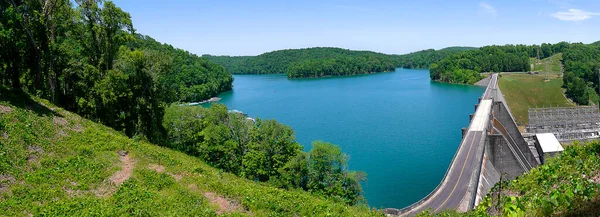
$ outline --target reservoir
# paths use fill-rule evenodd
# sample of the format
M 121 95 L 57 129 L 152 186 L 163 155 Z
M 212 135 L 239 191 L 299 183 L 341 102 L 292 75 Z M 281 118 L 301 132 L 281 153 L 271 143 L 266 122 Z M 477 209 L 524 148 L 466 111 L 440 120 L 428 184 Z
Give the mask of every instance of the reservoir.
M 312 141 L 320 140 L 339 145 L 343 151 L 349 155 L 349 169 L 367 172 L 367 182 L 362 184 L 368 204 L 376 208 L 402 208 L 417 201 L 431 192 L 441 181 L 461 141 L 461 128 L 469 125 L 469 114 L 474 112 L 474 105 L 486 88 L 474 86 L 441 83 L 430 81 L 428 70 L 398 69 L 394 72 L 356 76 L 313 79 L 296 79 L 290 80 L 284 75 L 235 75 L 234 87 L 232 91 L 221 94 L 221 101 L 231 109 L 240 110 L 252 117 L 266 119 L 275 119 L 295 129 L 297 141 L 304 146 L 305 151 L 310 150 Z

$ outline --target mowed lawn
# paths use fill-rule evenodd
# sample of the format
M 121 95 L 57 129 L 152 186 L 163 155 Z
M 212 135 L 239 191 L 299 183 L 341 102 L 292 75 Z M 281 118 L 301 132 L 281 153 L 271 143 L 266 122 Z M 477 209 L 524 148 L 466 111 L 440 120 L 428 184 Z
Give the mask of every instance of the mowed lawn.
M 526 125 L 528 122 L 528 108 L 543 107 L 566 107 L 573 106 L 565 97 L 561 87 L 563 83 L 563 79 L 556 76 L 548 81 L 544 81 L 544 76 L 540 75 L 518 74 L 502 74 L 499 80 L 499 86 L 516 120 L 517 124 L 522 125 Z

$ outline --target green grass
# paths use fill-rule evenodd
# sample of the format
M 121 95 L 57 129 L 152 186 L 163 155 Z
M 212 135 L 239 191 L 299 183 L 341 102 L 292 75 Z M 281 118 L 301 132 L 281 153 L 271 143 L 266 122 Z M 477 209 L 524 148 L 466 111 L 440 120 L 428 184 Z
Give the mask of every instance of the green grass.
M 531 71 L 535 72 L 539 72 L 540 74 L 544 74 L 547 72 L 550 74 L 562 74 L 562 65 L 561 60 L 562 62 L 563 55 L 561 52 L 550 57 L 541 60 L 538 65 L 537 60 L 536 58 L 530 58 L 530 64 L 531 64 L 535 65 Z
M 545 76 L 541 75 L 515 74 L 502 74 L 499 80 L 499 86 L 518 125 L 526 125 L 528 122 L 528 108 L 543 107 L 564 107 L 573 106 L 567 100 L 563 93 L 563 89 L 561 87 L 563 83 L 563 80 L 557 76 L 553 76 L 550 80 L 545 81 Z
M 373 211 L 365 206 L 348 206 L 299 190 L 283 190 L 237 177 L 210 167 L 198 159 L 176 151 L 126 137 L 108 127 L 90 121 L 52 105 L 46 101 L 0 89 L 0 216 L 21 216 L 25 215 L 44 216 L 68 215 L 73 216 L 216 216 L 220 207 L 204 195 L 208 193 L 227 199 L 239 208 L 223 214 L 230 216 L 384 216 L 379 212 Z M 131 177 L 118 186 L 110 182 L 111 176 L 123 168 L 118 153 L 124 149 L 135 162 Z M 150 165 L 164 165 L 164 171 L 151 170 Z

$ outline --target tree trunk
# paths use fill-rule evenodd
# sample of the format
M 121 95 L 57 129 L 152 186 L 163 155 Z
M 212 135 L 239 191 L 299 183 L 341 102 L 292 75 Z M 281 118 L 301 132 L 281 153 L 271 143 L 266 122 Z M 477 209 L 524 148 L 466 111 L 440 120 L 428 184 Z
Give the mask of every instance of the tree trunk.
M 18 22 L 19 24 L 25 32 L 28 37 L 30 44 L 30 45 L 34 52 L 35 56 L 36 64 L 35 73 L 35 80 L 34 82 L 36 89 L 41 89 L 42 70 L 41 61 L 41 52 L 39 47 L 38 47 L 34 37 L 30 30 L 26 27 L 28 26 L 22 22 Z M 21 15 L 23 19 L 24 22 L 28 22 L 28 18 L 24 12 L 20 11 L 18 11 Z M 17 9 L 19 8 L 20 4 L 18 6 L 14 0 L 10 0 L 9 3 L 11 3 L 14 8 Z M 13 80 L 14 82 L 14 77 Z
M 52 49 L 48 47 L 49 57 L 47 63 L 48 61 L 48 88 L 49 86 L 51 96 L 50 97 L 52 102 L 56 104 L 57 100 L 57 92 L 56 92 L 58 81 L 58 76 L 56 72 L 56 70 L 54 66 L 54 54 Z M 50 15 L 48 18 L 48 22 L 50 22 L 50 42 L 49 44 L 51 45 L 55 43 L 55 26 L 53 22 L 52 23 L 52 18 Z
M 14 61 L 16 60 L 19 58 L 21 58 L 17 55 L 12 57 L 15 59 L 9 64 L 10 66 L 10 72 L 12 88 L 15 90 L 19 90 L 21 89 L 20 78 L 20 74 L 18 66 L 18 61 Z M 13 48 L 13 54 L 18 54 L 18 52 L 16 52 L 16 48 Z

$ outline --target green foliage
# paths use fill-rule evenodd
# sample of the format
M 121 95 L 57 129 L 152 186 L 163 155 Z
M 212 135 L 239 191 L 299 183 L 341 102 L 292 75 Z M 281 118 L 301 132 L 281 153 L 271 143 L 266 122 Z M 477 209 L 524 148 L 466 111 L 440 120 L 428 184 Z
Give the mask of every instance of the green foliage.
M 167 44 L 162 44 L 147 36 L 135 34 L 135 40 L 129 43 L 128 47 L 141 50 L 157 51 L 164 55 L 162 60 L 169 62 L 169 68 L 159 79 L 160 84 L 168 90 L 166 99 L 167 103 L 180 101 L 183 102 L 198 102 L 217 95 L 222 92 L 228 91 L 232 89 L 233 77 L 221 66 L 210 62 L 206 59 L 202 58 L 183 50 L 175 48 Z
M 338 48 L 327 48 L 317 47 L 315 48 L 280 50 L 266 53 L 256 56 L 218 56 L 204 55 L 204 57 L 227 68 L 229 72 L 240 74 L 287 74 L 289 78 L 296 78 L 319 77 L 352 75 L 391 71 L 398 67 L 407 68 L 427 68 L 432 63 L 452 54 L 466 50 L 475 49 L 467 47 L 452 47 L 439 50 L 426 50 L 403 55 L 390 55 L 367 51 L 354 51 Z
M 210 192 L 235 204 L 240 208 L 222 215 L 240 216 L 384 216 L 379 212 L 370 210 L 365 206 L 352 206 L 300 190 L 283 190 L 235 176 L 209 166 L 196 157 L 141 141 L 135 141 L 110 128 L 82 118 L 53 105 L 47 101 L 24 94 L 18 94 L 0 87 L 0 145 L 0 213 L 5 216 L 20 216 L 24 215 L 45 216 L 217 216 L 218 206 L 204 195 Z M 112 184 L 110 180 L 123 165 L 116 153 L 120 150 L 125 150 L 133 161 L 131 177 L 120 185 Z M 153 164 L 164 166 L 163 170 L 154 170 Z
M 333 195 L 350 204 L 365 203 L 364 199 L 361 194 L 362 189 L 359 183 L 366 180 L 366 174 L 359 172 L 347 171 L 347 165 L 348 157 L 342 153 L 340 148 L 333 144 L 317 141 L 313 143 L 313 147 L 308 154 L 308 187 L 309 191 L 320 193 L 327 195 Z
M 243 157 L 244 175 L 250 179 L 262 181 L 267 181 L 274 177 L 278 177 L 280 169 L 295 156 L 300 152 L 302 147 L 295 141 L 294 131 L 288 126 L 281 124 L 274 120 L 265 120 L 257 119 L 256 123 L 250 132 L 251 140 Z
M 298 154 L 288 161 L 284 167 L 279 169 L 279 173 L 281 174 L 280 178 L 274 182 L 279 186 L 287 189 L 292 188 L 300 188 L 304 190 L 308 190 L 309 175 L 308 160 L 308 153 L 303 152 L 299 152 Z
M 480 206 L 475 211 L 480 213 L 493 207 L 506 216 L 551 216 L 555 215 L 574 216 L 597 216 L 600 212 L 598 207 L 600 195 L 599 170 L 600 172 L 600 142 L 594 141 L 584 145 L 576 144 L 568 147 L 557 157 L 547 160 L 545 164 L 538 167 L 510 182 L 505 189 L 493 188 L 497 191 L 502 190 L 501 192 L 494 192 L 490 195 L 501 193 L 500 201 L 489 201 L 496 198 L 489 195 Z M 505 192 L 512 192 L 514 196 L 508 196 Z M 498 203 L 501 207 L 494 207 Z
M 172 106 L 166 108 L 163 122 L 163 126 L 167 132 L 168 145 L 167 146 L 173 149 L 182 151 L 191 155 L 195 156 L 199 155 L 198 150 L 198 146 L 203 140 L 201 134 L 203 127 L 202 121 L 201 121 L 205 114 L 205 110 L 201 107 L 170 105 Z
M 289 69 L 293 64 L 309 60 L 332 59 L 336 59 L 342 57 L 352 57 L 375 56 L 384 57 L 388 55 L 367 51 L 354 51 L 338 48 L 316 47 L 317 48 L 295 49 L 290 49 L 274 51 L 266 53 L 253 57 L 244 57 L 215 56 L 205 55 L 204 57 L 218 64 L 225 66 L 230 72 L 238 74 L 287 74 Z
M 569 48 L 564 53 L 563 58 L 565 75 L 564 75 L 563 79 L 566 90 L 566 95 L 575 102 L 582 105 L 588 105 L 590 102 L 590 97 L 595 96 L 598 90 L 598 75 L 600 67 L 600 46 L 577 43 L 575 44 L 571 44 Z M 597 101 L 593 101 L 594 103 L 598 103 Z
M 442 60 L 431 65 L 430 70 L 430 76 L 432 80 L 437 80 L 447 82 L 472 84 L 482 78 L 477 73 L 486 72 L 525 72 L 530 70 L 529 61 L 529 56 L 533 54 L 537 46 L 513 45 L 506 45 L 504 46 L 485 46 L 480 49 L 461 52 L 449 56 Z
M 576 103 L 583 105 L 587 105 L 589 102 L 589 95 L 587 85 L 585 81 L 581 78 L 579 77 L 575 77 L 567 83 L 566 86 L 567 91 L 565 92 L 567 96 L 571 98 Z
M 170 142 L 170 147 L 198 157 L 213 166 L 223 170 L 255 181 L 266 182 L 278 187 L 289 189 L 297 188 L 313 192 L 320 195 L 331 197 L 349 204 L 357 204 L 364 203 L 363 192 L 359 182 L 366 181 L 366 175 L 362 172 L 347 171 L 347 157 L 341 151 L 339 147 L 328 143 L 315 142 L 312 150 L 308 153 L 301 152 L 302 148 L 295 139 L 294 132 L 290 127 L 279 123 L 274 120 L 264 120 L 258 119 L 254 122 L 239 113 L 229 112 L 225 106 L 220 104 L 214 104 L 209 108 L 173 105 L 166 109 L 164 123 Z
M 387 58 L 380 58 L 376 56 L 364 56 L 360 57 L 343 57 L 332 59 L 319 59 L 297 62 L 288 68 L 287 75 L 290 78 L 305 78 L 318 77 L 337 76 L 348 75 L 367 74 L 371 73 L 393 71 L 395 68 L 392 62 Z
M 200 101 L 216 95 L 221 92 L 231 90 L 233 78 L 222 67 L 187 52 L 159 43 L 148 37 L 135 34 L 130 15 L 115 5 L 112 1 L 80 0 L 75 1 L 58 0 L 54 1 L 0 1 L 0 86 L 9 86 L 15 89 L 39 96 L 90 119 L 96 120 L 128 135 L 147 139 L 156 143 L 163 143 L 164 131 L 161 126 L 165 104 L 178 101 Z
M 561 57 L 564 65 L 564 72 L 563 81 L 567 97 L 571 98 L 575 103 L 582 105 L 588 105 L 591 101 L 597 104 L 598 86 L 598 71 L 600 68 L 600 46 L 593 44 L 571 43 L 562 42 L 555 44 L 543 44 L 539 46 L 535 45 L 531 46 L 521 45 L 487 46 L 477 50 L 472 50 L 456 53 L 430 65 L 430 76 L 432 80 L 457 83 L 467 83 L 471 84 L 480 77 L 473 72 L 516 72 L 539 71 L 555 73 L 561 73 L 560 61 Z M 530 68 L 532 58 L 539 59 L 543 59 L 541 64 L 533 63 L 534 69 Z
M 460 52 L 478 49 L 473 47 L 449 47 L 443 49 L 437 50 L 431 49 L 420 51 L 398 56 L 400 62 L 396 67 L 407 68 L 418 68 L 422 69 L 429 68 L 431 64 L 439 61 L 447 57 Z

